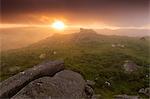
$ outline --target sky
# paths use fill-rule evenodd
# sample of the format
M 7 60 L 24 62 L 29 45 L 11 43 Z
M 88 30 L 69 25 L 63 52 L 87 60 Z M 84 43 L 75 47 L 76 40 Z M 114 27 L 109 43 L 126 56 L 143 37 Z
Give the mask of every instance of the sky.
M 127 27 L 146 27 L 150 25 L 150 0 L 1 0 L 1 23 L 4 24 L 16 24 L 14 25 L 21 24 L 30 24 L 43 25 L 50 24 L 55 20 L 61 20 L 65 22 L 67 24 L 71 26 L 81 26 L 79 25 L 86 26 L 103 26 L 108 25 L 106 26 Z

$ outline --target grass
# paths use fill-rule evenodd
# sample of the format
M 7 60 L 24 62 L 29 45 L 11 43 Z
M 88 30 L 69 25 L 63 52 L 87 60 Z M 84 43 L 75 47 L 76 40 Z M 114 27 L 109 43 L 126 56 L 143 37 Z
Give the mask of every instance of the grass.
M 44 40 L 36 43 L 25 48 L 15 50 L 11 50 L 2 52 L 2 56 L 1 58 L 2 62 L 1 67 L 1 75 L 0 73 L 1 80 L 4 80 L 11 76 L 15 75 L 17 73 L 33 66 L 47 60 L 64 60 L 66 68 L 69 69 L 80 72 L 86 79 L 92 80 L 96 82 L 94 89 L 97 94 L 101 94 L 103 97 L 107 98 L 117 94 L 131 94 L 137 95 L 139 89 L 145 87 L 149 87 L 149 79 L 145 76 L 149 74 L 149 70 L 148 65 L 150 64 L 149 49 L 149 37 L 147 40 L 143 41 L 138 38 L 131 37 L 111 36 L 106 36 L 94 34 L 87 34 L 77 34 L 55 35 Z M 138 64 L 140 68 L 136 71 L 130 74 L 124 72 L 123 65 L 125 60 L 131 60 Z M 124 48 L 116 47 L 114 49 L 111 45 L 114 44 L 122 44 L 126 46 Z M 16 66 L 20 67 L 20 69 L 15 71 L 10 71 L 9 69 Z M 44 53 L 47 56 L 43 59 L 40 59 L 39 56 Z M 106 86 L 105 81 L 109 81 L 112 85 L 110 87 Z M 52 54 L 55 50 L 56 54 Z

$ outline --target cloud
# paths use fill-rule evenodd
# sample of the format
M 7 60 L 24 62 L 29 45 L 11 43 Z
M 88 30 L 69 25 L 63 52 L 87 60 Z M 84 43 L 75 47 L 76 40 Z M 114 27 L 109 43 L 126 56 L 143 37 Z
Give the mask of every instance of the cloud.
M 57 18 L 69 20 L 67 21 L 71 23 L 86 24 L 88 24 L 94 22 L 100 22 L 111 25 L 122 26 L 142 26 L 148 24 L 149 15 L 148 14 L 149 0 L 60 0 L 32 0 L 2 0 L 2 22 L 7 23 L 46 23 L 50 22 L 54 19 Z

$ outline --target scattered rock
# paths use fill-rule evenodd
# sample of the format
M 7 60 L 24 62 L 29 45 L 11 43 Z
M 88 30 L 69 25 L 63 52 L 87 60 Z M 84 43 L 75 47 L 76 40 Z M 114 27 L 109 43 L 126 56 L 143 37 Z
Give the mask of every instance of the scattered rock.
M 126 46 L 124 45 L 119 46 L 123 48 Z
M 150 96 L 150 87 L 146 88 L 141 88 L 138 92 L 142 94 L 144 94 L 148 96 Z
M 126 46 L 122 44 L 113 44 L 111 45 L 114 49 L 116 47 L 120 48 L 124 48 Z
M 143 88 L 141 88 L 138 92 L 143 94 L 144 92 L 145 94 L 145 89 Z
M 104 83 L 108 86 L 111 86 L 111 83 L 107 81 Z
M 115 95 L 114 98 L 117 99 L 139 99 L 139 96 L 135 96 L 123 95 Z
M 46 56 L 46 54 L 44 53 L 39 56 L 40 59 L 44 59 Z
M 96 77 L 94 81 L 98 81 L 99 77 Z
M 138 67 L 139 66 L 132 61 L 128 60 L 126 60 L 123 66 L 125 71 L 130 73 L 131 72 L 136 71 Z
M 54 50 L 53 55 L 57 54 L 56 50 L 55 52 Z
M 114 48 L 117 46 L 114 44 L 110 45 Z
M 149 75 L 144 76 L 147 78 L 149 78 Z
M 145 95 L 150 96 L 150 86 L 149 88 L 145 88 Z

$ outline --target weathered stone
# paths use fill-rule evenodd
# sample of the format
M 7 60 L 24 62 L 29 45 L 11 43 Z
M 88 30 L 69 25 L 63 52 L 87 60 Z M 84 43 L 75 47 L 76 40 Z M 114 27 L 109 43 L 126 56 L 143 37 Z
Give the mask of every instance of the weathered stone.
M 11 77 L 0 83 L 0 98 L 9 98 L 14 95 L 25 86 L 30 82 L 36 79 L 44 76 L 48 76 L 48 75 L 52 76 L 56 73 L 64 69 L 63 62 L 61 61 L 57 61 L 51 62 L 52 61 L 48 62 L 35 66 L 34 67 L 19 73 Z
M 61 71 L 57 73 L 56 74 L 56 75 L 52 77 L 43 77 L 33 81 L 30 83 L 20 91 L 14 96 L 13 95 L 12 99 L 44 99 L 80 99 L 85 97 L 85 85 L 86 85 L 85 81 L 81 75 L 75 72 L 67 70 L 63 70 L 65 71 Z
M 145 93 L 145 89 L 143 88 L 142 88 L 137 92 L 141 93 Z
M 114 98 L 117 99 L 139 99 L 139 96 L 135 96 L 123 95 L 115 95 Z
M 147 88 L 141 88 L 138 92 L 142 94 L 144 94 L 148 96 L 150 96 L 150 88 L 149 87 Z
M 145 88 L 145 95 L 150 96 L 150 86 L 149 88 Z
M 95 82 L 90 80 L 87 80 L 86 83 L 87 85 L 93 87 L 95 84 Z
M 111 83 L 107 81 L 104 83 L 108 86 L 111 86 Z
M 114 44 L 110 45 L 114 48 L 117 46 Z
M 54 50 L 53 55 L 57 54 L 56 50 L 55 52 Z
M 134 61 L 126 60 L 124 65 L 123 66 L 125 71 L 129 73 L 137 70 L 138 69 L 138 65 L 133 62 Z
M 80 28 L 80 33 L 97 33 L 92 29 L 88 29 Z
M 45 53 L 41 54 L 40 54 L 39 58 L 42 59 L 43 59 L 47 56 L 46 55 Z

